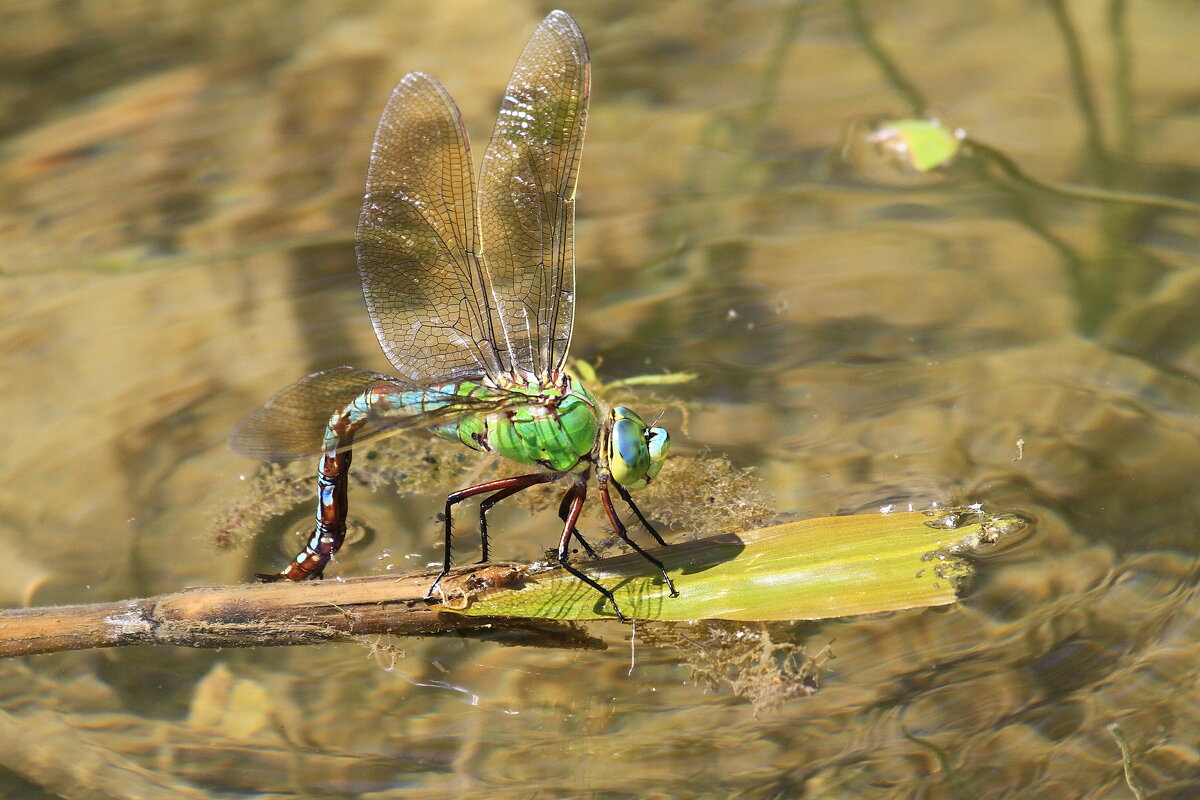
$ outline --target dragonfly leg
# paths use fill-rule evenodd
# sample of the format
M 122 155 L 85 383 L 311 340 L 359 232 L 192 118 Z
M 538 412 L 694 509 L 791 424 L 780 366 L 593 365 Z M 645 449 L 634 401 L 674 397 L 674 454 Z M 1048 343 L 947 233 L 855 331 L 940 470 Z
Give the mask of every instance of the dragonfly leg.
M 598 554 L 582 536 L 578 531 L 577 527 L 572 527 L 572 534 L 592 559 L 598 559 Z M 571 496 L 570 491 L 564 495 L 560 505 L 558 515 L 565 523 L 569 511 Z
M 318 503 L 315 527 L 304 547 L 280 573 L 255 575 L 263 582 L 273 582 L 285 580 L 298 581 L 322 578 L 325 567 L 344 542 L 346 532 L 348 475 L 353 453 L 349 448 L 353 442 L 354 434 L 365 420 L 353 404 L 335 418 L 331 419 L 326 436 L 327 444 L 334 444 L 323 454 L 318 471 Z
M 486 525 L 486 513 L 496 502 L 532 486 L 557 480 L 558 475 L 554 473 L 535 473 L 527 475 L 498 479 L 454 492 L 447 496 L 444 512 L 444 551 L 443 568 L 426 593 L 426 599 L 431 597 L 442 579 L 450 571 L 452 564 L 452 507 L 458 503 L 480 494 L 493 493 L 481 505 L 480 517 L 483 546 L 483 562 L 487 560 L 488 547 Z
M 612 592 L 568 563 L 569 546 L 576 523 L 583 507 L 587 491 L 587 482 L 577 482 L 570 487 L 564 499 L 567 509 L 564 525 L 557 552 L 557 560 L 564 569 L 600 593 L 612 606 L 619 620 L 628 621 L 620 609 Z
M 628 490 L 622 485 L 615 481 L 611 481 L 624 501 L 631 509 L 639 521 L 650 535 L 661 545 L 665 547 L 668 546 L 664 540 L 653 525 L 647 520 L 633 500 Z
M 599 480 L 602 505 L 608 518 L 616 533 L 621 539 L 644 558 L 658 568 L 662 575 L 671 597 L 677 597 L 678 593 L 665 568 L 664 564 L 633 541 L 615 511 L 608 488 L 610 483 L 616 486 L 620 494 L 634 509 L 638 517 L 654 535 L 659 542 L 665 544 L 655 531 L 645 521 L 641 514 L 629 500 L 627 491 L 620 484 L 610 480 L 601 474 Z
M 488 556 L 489 552 L 487 517 L 487 512 L 500 501 L 522 491 L 535 483 L 517 483 L 494 493 L 480 503 L 480 510 L 481 559 L 479 563 L 485 563 L 489 560 Z M 538 481 L 537 483 L 550 481 L 556 476 L 548 475 L 546 481 Z

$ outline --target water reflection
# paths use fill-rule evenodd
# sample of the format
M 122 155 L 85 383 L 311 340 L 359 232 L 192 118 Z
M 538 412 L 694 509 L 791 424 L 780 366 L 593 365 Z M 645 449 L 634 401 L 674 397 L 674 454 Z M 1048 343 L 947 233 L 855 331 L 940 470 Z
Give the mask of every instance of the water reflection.
M 771 629 L 772 640 L 833 647 L 817 693 L 759 712 L 728 687 L 697 683 L 682 648 L 629 643 L 627 628 L 594 626 L 611 644 L 605 653 L 531 650 L 460 641 L 409 641 L 391 673 L 363 646 L 224 653 L 157 650 L 64 654 L 3 663 L 3 790 L 13 798 L 103 791 L 114 797 L 296 794 L 370 796 L 1131 797 L 1111 723 L 1118 723 L 1140 786 L 1175 797 L 1195 789 L 1197 562 L 1196 217 L 1184 208 L 1063 194 L 1058 183 L 1178 198 L 1196 196 L 1198 169 L 1187 107 L 1192 10 L 1171 3 L 1109 4 L 1109 20 L 1054 2 L 1035 10 L 992 4 L 930 9 L 785 3 L 569 7 L 589 37 L 595 67 L 594 106 L 579 195 L 580 312 L 574 346 L 610 377 L 666 370 L 700 371 L 702 378 L 668 393 L 690 404 L 681 450 L 713 449 L 757 470 L 785 517 L 866 510 L 890 503 L 976 501 L 1036 518 L 1033 535 L 985 562 L 968 600 L 953 609 Z M 223 450 L 236 419 L 297 373 L 341 363 L 384 366 L 363 317 L 349 243 L 372 126 L 391 84 L 410 68 L 438 73 L 474 124 L 493 120 L 501 78 L 544 8 L 482 14 L 468 4 L 308 3 L 304 14 L 246 2 L 179 7 L 169 23 L 145 6 L 27 4 L 0 27 L 5 64 L 0 261 L 4 269 L 4 397 L 10 421 L 2 530 L 10 565 L 0 584 L 6 606 L 104 600 L 245 579 L 250 551 L 216 554 L 202 534 L 251 468 Z M 1051 188 L 1006 173 L 1003 162 L 967 156 L 947 181 L 901 188 L 852 180 L 829 162 L 849 119 L 879 114 L 944 116 Z M 435 555 L 437 499 L 362 492 L 356 512 L 374 533 L 347 571 L 369 572 L 382 551 Z M 536 558 L 549 542 L 511 537 L 495 542 L 503 558 Z M 518 509 L 498 530 L 554 528 Z

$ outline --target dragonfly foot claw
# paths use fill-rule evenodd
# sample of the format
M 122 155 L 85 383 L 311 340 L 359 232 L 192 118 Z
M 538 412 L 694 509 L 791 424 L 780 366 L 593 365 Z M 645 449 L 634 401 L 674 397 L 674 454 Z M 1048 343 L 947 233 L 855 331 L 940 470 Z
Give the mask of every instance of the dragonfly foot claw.
M 442 600 L 438 600 L 434 598 L 434 592 L 441 593 L 440 586 L 441 579 L 448 573 L 443 571 L 432 583 L 427 590 L 424 596 L 424 600 L 431 602 L 442 602 Z M 443 601 L 444 599 L 444 593 L 442 593 Z

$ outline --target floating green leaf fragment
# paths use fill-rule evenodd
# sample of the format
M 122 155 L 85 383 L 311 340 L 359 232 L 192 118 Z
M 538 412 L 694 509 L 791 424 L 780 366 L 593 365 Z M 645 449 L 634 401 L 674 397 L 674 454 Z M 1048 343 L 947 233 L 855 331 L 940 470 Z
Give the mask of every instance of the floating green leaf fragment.
M 880 125 L 875 135 L 879 139 L 886 137 L 895 139 L 896 150 L 903 153 L 907 163 L 920 172 L 926 172 L 948 164 L 956 157 L 962 145 L 962 133 L 948 129 L 935 119 L 906 119 L 902 120 L 888 120 Z
M 956 601 L 958 585 L 972 572 L 963 554 L 1026 526 L 1018 517 L 984 515 L 971 508 L 929 512 L 905 512 L 819 518 L 681 543 L 652 551 L 665 565 L 681 594 L 670 598 L 658 573 L 637 554 L 578 564 L 582 570 L 612 591 L 626 617 L 670 621 L 713 619 L 748 621 L 818 619 L 950 604 Z M 456 612 L 471 615 L 583 620 L 615 617 L 610 606 L 592 589 L 560 568 L 527 575 L 516 586 L 483 590 Z

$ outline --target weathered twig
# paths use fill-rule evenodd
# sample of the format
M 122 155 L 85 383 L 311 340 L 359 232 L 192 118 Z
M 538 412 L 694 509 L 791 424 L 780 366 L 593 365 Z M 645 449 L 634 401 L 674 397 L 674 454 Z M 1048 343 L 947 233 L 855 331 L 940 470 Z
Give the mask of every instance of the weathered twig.
M 443 582 L 445 603 L 424 599 L 433 574 L 421 574 L 307 582 L 194 588 L 149 598 L 99 604 L 0 611 L 0 657 L 102 647 L 151 644 L 204 647 L 280 646 L 314 644 L 384 633 L 428 636 L 454 634 L 493 638 L 505 643 L 578 648 L 602 648 L 604 644 L 571 625 L 545 620 L 478 618 L 447 613 L 477 590 L 507 583 L 520 575 L 520 568 L 503 564 L 489 564 L 451 574 Z

